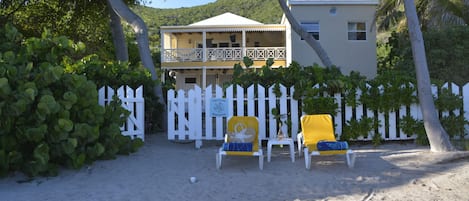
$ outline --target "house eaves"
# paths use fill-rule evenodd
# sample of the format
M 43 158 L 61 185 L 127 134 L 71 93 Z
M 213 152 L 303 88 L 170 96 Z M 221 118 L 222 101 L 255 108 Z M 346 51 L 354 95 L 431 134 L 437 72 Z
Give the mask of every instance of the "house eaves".
M 288 3 L 290 6 L 299 5 L 377 5 L 379 4 L 379 0 L 289 0 Z
M 161 26 L 160 28 L 161 32 L 171 32 L 175 33 L 180 32 L 219 32 L 242 31 L 285 31 L 285 25 L 281 24 L 261 24 L 257 25 L 201 25 L 179 26 Z

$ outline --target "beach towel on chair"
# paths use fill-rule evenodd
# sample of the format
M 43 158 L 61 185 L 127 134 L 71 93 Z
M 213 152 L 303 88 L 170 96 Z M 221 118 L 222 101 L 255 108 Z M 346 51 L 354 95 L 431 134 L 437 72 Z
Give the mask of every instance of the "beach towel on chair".
M 347 150 L 348 148 L 348 143 L 345 141 L 319 141 L 317 144 L 317 150 L 320 151 L 338 150 Z
M 226 151 L 252 151 L 253 149 L 253 143 L 224 143 L 223 146 L 223 150 Z

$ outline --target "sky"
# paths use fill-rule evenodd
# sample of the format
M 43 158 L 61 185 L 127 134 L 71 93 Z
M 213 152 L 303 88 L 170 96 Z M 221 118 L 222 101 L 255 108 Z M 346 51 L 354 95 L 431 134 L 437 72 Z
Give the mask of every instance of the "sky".
M 217 1 L 215 0 L 151 0 L 151 4 L 150 4 L 146 6 L 157 8 L 175 8 L 186 7 L 190 7 L 207 4 L 213 2 Z

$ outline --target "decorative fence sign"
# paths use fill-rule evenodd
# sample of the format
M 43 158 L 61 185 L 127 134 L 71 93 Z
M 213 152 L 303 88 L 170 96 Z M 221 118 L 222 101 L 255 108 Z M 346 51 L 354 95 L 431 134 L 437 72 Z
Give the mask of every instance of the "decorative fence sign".
M 210 104 L 210 113 L 212 117 L 227 117 L 228 115 L 228 103 L 226 99 L 222 98 L 212 98 Z

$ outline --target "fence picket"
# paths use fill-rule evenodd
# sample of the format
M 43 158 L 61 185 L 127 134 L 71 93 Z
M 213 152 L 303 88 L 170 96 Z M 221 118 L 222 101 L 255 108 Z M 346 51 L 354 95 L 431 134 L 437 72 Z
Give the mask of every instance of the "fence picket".
M 236 94 L 237 112 L 237 116 L 246 116 L 244 112 L 244 88 L 238 85 L 236 87 Z
M 167 100 L 168 122 L 168 139 L 170 140 L 174 140 L 176 137 L 176 126 L 175 122 L 176 118 L 175 118 L 177 113 L 176 109 L 176 105 L 175 101 L 176 99 L 174 90 L 169 90 L 167 94 L 168 102 Z
M 188 138 L 190 138 L 190 136 L 188 136 L 187 129 L 188 125 L 186 124 L 187 122 L 185 115 L 187 110 L 186 104 L 187 106 L 185 94 L 184 90 L 180 89 L 177 94 L 178 94 L 177 99 L 177 114 L 178 120 L 177 118 L 178 126 L 177 139 L 180 140 L 184 140 Z
M 216 117 L 216 139 L 223 139 L 224 137 L 224 128 L 222 122 L 223 124 L 223 117 Z M 218 98 L 222 98 L 223 96 L 223 90 L 220 86 L 216 85 L 216 97 Z M 232 111 L 233 110 L 228 110 L 229 114 L 227 115 L 230 116 L 230 111 Z M 227 118 L 225 117 L 224 117 L 225 119 Z
M 280 89 L 281 95 L 279 98 L 280 112 L 279 110 L 280 120 L 281 121 L 282 125 L 281 128 L 279 128 L 284 135 L 289 135 L 288 129 L 288 125 L 285 123 L 288 119 L 287 98 L 287 89 L 285 86 L 281 85 L 280 84 Z M 281 123 L 279 122 L 275 122 L 278 124 Z M 290 135 L 289 137 L 291 137 Z
M 300 115 L 298 109 L 298 101 L 293 98 L 294 91 L 295 93 L 294 87 L 290 87 L 290 92 L 289 96 L 290 104 L 290 114 L 288 115 L 290 119 L 291 125 L 291 136 L 296 142 L 296 135 L 299 131 L 300 125 L 299 117 Z
M 255 111 L 255 96 L 254 91 L 255 87 L 256 86 L 252 85 L 247 89 L 247 116 L 256 116 Z
M 211 115 L 211 111 L 210 104 L 212 100 L 211 100 L 214 93 L 213 89 L 215 86 L 215 97 L 213 98 L 219 98 L 216 89 L 217 91 L 217 86 L 210 85 L 205 88 L 204 96 L 205 94 L 205 103 L 204 101 L 205 107 L 204 105 L 205 110 L 204 113 L 205 123 L 204 125 L 206 130 L 211 131 L 213 131 L 213 118 L 215 118 L 216 123 L 214 124 L 217 125 L 222 123 L 218 123 L 217 121 L 219 121 L 219 117 L 213 117 Z M 217 137 L 212 134 L 214 132 L 203 132 L 205 135 L 205 139 L 210 140 L 215 138 Z M 215 135 L 217 134 L 215 131 Z
M 258 114 L 259 122 L 261 122 L 259 125 L 259 134 L 262 140 L 267 138 L 266 130 L 266 126 L 265 122 L 267 122 L 266 119 L 266 114 L 265 103 L 266 99 L 265 94 L 265 89 L 262 85 L 258 84 L 257 87 L 257 91 L 258 99 L 257 104 L 258 102 Z
M 269 125 L 269 138 L 275 138 L 278 131 L 277 130 L 277 124 L 274 115 L 272 115 L 272 109 L 277 108 L 276 104 L 277 100 L 276 101 L 276 96 L 274 93 L 274 87 L 276 86 L 270 86 L 268 90 L 268 103 Z
M 201 88 L 200 87 L 196 85 L 193 90 L 189 90 L 188 95 L 188 99 L 189 101 L 187 105 L 188 107 L 188 112 L 189 124 L 187 128 L 188 130 L 188 135 L 191 136 L 195 136 L 195 140 L 196 140 L 195 144 L 196 148 L 200 148 L 202 145 L 202 119 L 200 115 L 202 114 Z

